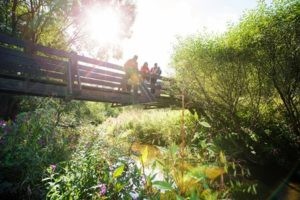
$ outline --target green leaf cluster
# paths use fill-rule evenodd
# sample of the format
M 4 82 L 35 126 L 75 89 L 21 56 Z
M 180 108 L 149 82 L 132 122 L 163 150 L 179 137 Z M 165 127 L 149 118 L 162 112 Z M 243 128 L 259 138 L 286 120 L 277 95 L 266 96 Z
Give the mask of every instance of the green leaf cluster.
M 300 47 L 300 19 L 299 14 L 300 2 L 296 0 L 282 0 L 267 4 L 261 1 L 256 8 L 245 13 L 238 23 L 229 27 L 228 31 L 221 35 L 201 34 L 179 39 L 174 49 L 173 59 L 179 88 L 184 88 L 187 94 L 188 106 L 212 126 L 211 137 L 228 152 L 232 155 L 247 155 L 246 160 L 257 162 L 278 162 L 277 156 L 281 157 L 281 163 L 289 164 L 300 155 L 296 147 L 297 140 L 300 136 L 300 117 L 299 113 L 300 105 Z M 277 155 L 273 154 L 269 149 L 276 149 Z

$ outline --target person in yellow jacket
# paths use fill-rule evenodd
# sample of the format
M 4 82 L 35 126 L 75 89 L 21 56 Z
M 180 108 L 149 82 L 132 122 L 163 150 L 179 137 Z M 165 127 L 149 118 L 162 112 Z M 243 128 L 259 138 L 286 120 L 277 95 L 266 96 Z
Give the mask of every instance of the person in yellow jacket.
M 139 80 L 138 65 L 137 61 L 138 57 L 137 55 L 134 55 L 134 57 L 126 61 L 124 65 L 125 76 L 124 78 L 125 86 L 125 90 L 129 92 L 131 91 L 132 85 L 133 87 L 134 93 L 137 93 L 137 89 L 139 84 Z

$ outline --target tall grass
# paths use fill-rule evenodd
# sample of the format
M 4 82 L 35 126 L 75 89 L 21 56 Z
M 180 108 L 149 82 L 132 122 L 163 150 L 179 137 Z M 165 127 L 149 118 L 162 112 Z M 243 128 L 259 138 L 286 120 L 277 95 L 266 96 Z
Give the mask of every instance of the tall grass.
M 147 110 L 131 109 L 121 114 L 116 118 L 110 118 L 102 125 L 107 128 L 107 134 L 110 134 L 111 136 L 130 139 L 131 141 L 140 142 L 147 144 L 153 144 L 161 146 L 166 146 L 175 142 L 179 142 L 180 126 L 180 111 L 176 110 L 171 110 L 167 109 L 161 110 Z

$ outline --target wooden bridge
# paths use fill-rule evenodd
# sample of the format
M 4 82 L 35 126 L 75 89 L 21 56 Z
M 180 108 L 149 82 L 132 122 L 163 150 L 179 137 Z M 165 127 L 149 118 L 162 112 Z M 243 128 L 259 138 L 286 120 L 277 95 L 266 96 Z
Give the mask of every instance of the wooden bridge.
M 10 37 L 0 33 L 0 93 L 5 93 L 19 95 L 28 95 L 54 97 L 60 98 L 104 102 L 109 102 L 118 105 L 143 104 L 149 106 L 162 107 L 166 107 L 177 104 L 177 102 L 170 93 L 170 79 L 159 76 L 157 76 L 157 84 L 141 83 L 137 95 L 130 92 L 122 91 L 122 84 L 124 84 L 124 72 L 123 67 L 110 63 L 78 55 L 75 53 L 51 48 L 40 45 L 30 43 L 30 42 Z M 150 93 L 151 87 L 156 92 Z

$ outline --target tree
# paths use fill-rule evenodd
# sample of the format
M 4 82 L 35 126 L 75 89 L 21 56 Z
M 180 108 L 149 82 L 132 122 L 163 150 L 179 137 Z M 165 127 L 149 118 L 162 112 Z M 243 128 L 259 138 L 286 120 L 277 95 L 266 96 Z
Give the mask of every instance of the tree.
M 8 0 L 0 2 L 0 31 L 24 39 L 37 43 L 61 49 L 69 50 L 72 47 L 78 47 L 77 51 L 93 51 L 93 48 L 114 50 L 114 55 L 120 54 L 121 50 L 120 46 L 116 47 L 112 46 L 108 48 L 102 44 L 95 47 L 93 39 L 87 37 L 87 33 L 83 29 L 82 23 L 89 23 L 82 20 L 86 11 L 100 4 L 99 9 L 106 7 L 113 7 L 119 14 L 121 20 L 120 27 L 120 40 L 131 36 L 131 27 L 135 19 L 135 5 L 129 0 L 59 0 L 55 1 L 47 0 Z
M 0 6 L 2 11 L 4 11 L 2 17 L 3 21 L 1 21 L 1 31 L 9 34 L 15 36 L 19 37 L 23 39 L 28 40 L 34 43 L 38 43 L 59 48 L 66 48 L 65 44 L 65 35 L 64 31 L 67 25 L 68 15 L 70 9 L 69 1 L 65 1 L 59 0 L 60 1 L 40 0 L 15 0 L 3 2 Z
M 246 13 L 237 25 L 230 27 L 224 35 L 212 36 L 200 35 L 179 40 L 174 50 L 173 61 L 178 77 L 178 81 L 185 90 L 190 101 L 189 105 L 201 116 L 206 118 L 214 127 L 214 137 L 221 138 L 223 143 L 226 137 L 235 136 L 228 141 L 227 145 L 244 155 L 252 158 L 250 146 L 256 146 L 259 153 L 268 152 L 264 147 L 266 142 L 287 160 L 289 159 L 287 152 L 297 146 L 297 140 L 300 136 L 299 125 L 299 114 L 300 68 L 299 64 L 300 54 L 300 19 L 299 15 L 300 5 L 299 1 L 292 0 L 276 1 L 269 6 L 263 3 L 256 8 Z M 237 135 L 231 133 L 238 133 Z

